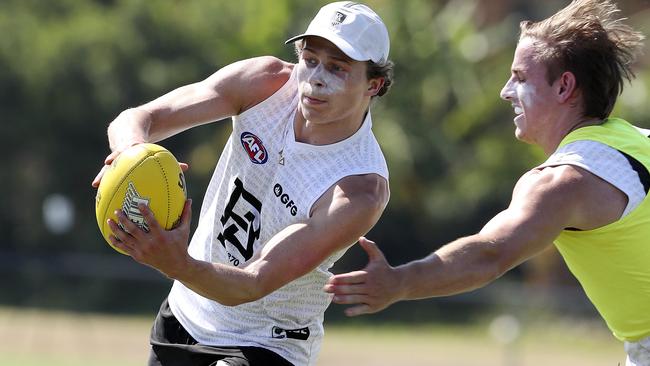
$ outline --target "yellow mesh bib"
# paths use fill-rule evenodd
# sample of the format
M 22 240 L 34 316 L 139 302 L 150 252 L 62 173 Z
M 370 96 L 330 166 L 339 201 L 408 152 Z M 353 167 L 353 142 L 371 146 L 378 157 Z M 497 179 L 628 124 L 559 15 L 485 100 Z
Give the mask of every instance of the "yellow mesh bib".
M 647 195 L 642 203 L 628 215 L 618 221 L 594 230 L 584 231 L 574 231 L 566 230 L 556 239 L 555 244 L 571 271 L 580 282 L 588 296 L 604 319 L 615 336 L 621 340 L 634 341 L 650 335 L 650 200 Z M 646 169 L 650 170 L 650 138 L 640 134 L 636 128 L 624 120 L 612 118 L 605 121 L 602 125 L 585 127 L 572 132 L 563 139 L 560 146 L 579 140 L 589 140 L 601 142 L 630 156 L 642 164 Z

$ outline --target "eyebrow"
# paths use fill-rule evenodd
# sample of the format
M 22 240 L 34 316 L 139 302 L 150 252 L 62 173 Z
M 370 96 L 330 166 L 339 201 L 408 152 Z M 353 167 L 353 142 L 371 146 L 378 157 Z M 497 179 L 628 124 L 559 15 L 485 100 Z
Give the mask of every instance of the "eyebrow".
M 327 55 L 331 58 L 337 61 L 345 63 L 349 65 L 352 63 L 352 60 L 348 57 L 343 54 L 343 56 L 339 56 L 326 51 Z M 304 46 L 303 51 L 306 50 L 312 54 L 316 54 L 316 51 L 312 48 L 308 46 Z
M 352 62 L 349 58 L 345 57 L 331 56 L 330 57 L 336 60 L 347 64 L 351 64 Z

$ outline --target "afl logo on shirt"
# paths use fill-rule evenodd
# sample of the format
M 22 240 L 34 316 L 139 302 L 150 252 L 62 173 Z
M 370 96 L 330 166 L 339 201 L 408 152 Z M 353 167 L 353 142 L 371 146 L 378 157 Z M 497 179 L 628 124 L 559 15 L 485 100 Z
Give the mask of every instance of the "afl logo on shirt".
M 248 132 L 243 132 L 240 137 L 242 145 L 244 149 L 247 153 L 252 163 L 258 164 L 262 164 L 266 163 L 268 159 L 268 155 L 267 151 L 262 142 L 257 136 L 252 133 Z

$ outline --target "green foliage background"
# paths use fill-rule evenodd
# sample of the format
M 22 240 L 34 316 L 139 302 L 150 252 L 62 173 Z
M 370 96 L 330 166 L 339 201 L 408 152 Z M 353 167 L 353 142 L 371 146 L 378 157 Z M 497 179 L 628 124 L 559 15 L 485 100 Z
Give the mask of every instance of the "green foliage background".
M 179 86 L 205 78 L 223 66 L 240 59 L 269 54 L 288 60 L 294 59 L 292 47 L 283 44 L 285 39 L 303 31 L 323 1 L 273 0 L 205 1 L 193 0 L 60 0 L 56 1 L 6 0 L 0 2 L 0 115 L 3 127 L 0 138 L 4 167 L 0 172 L 0 190 L 3 210 L 0 214 L 0 271 L 11 279 L 0 284 L 0 303 L 121 311 L 154 309 L 170 285 L 154 272 L 136 265 L 111 250 L 101 239 L 94 217 L 94 190 L 89 186 L 108 152 L 105 128 L 120 111 L 145 102 Z M 373 0 L 367 2 L 384 18 L 392 37 L 391 57 L 395 62 L 395 84 L 390 93 L 375 103 L 373 114 L 375 132 L 389 161 L 392 197 L 386 213 L 369 237 L 378 241 L 394 265 L 422 256 L 453 238 L 478 230 L 493 214 L 506 207 L 515 180 L 530 167 L 544 160 L 540 151 L 514 140 L 511 105 L 499 99 L 499 91 L 507 78 L 521 19 L 543 19 L 569 1 L 534 2 L 519 0 L 487 1 Z M 228 122 L 203 126 L 161 142 L 191 167 L 187 177 L 191 197 L 198 203 L 230 129 Z M 625 91 L 614 113 L 643 126 L 650 127 L 650 62 L 647 55 L 639 61 L 636 80 Z M 42 204 L 53 193 L 70 198 L 76 213 L 73 229 L 64 233 L 50 233 L 43 223 Z M 646 34 L 650 34 L 650 5 L 648 1 L 619 1 L 625 17 Z M 352 248 L 337 267 L 341 270 L 362 267 L 366 256 L 357 248 Z M 121 300 L 130 293 L 134 300 Z

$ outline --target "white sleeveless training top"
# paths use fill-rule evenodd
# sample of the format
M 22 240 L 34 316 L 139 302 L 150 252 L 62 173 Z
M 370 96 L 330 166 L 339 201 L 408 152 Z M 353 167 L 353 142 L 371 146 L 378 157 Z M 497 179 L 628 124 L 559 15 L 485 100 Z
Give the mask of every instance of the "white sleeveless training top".
M 588 171 L 609 183 L 627 195 L 628 199 L 628 203 L 621 216 L 624 217 L 637 207 L 644 199 L 646 195 L 643 185 L 637 173 L 623 154 L 617 150 L 601 142 L 590 140 L 579 140 L 565 145 L 557 149 L 539 168 L 562 165 L 572 165 L 580 167 Z M 643 133 L 647 131 L 639 129 Z
M 372 123 L 369 112 L 358 131 L 347 139 L 330 145 L 318 146 L 296 142 L 293 127 L 294 118 L 298 103 L 298 87 L 295 68 L 286 84 L 269 98 L 233 119 L 233 131 L 223 151 L 209 185 L 202 205 L 198 226 L 191 240 L 188 251 L 196 259 L 241 267 L 277 233 L 291 224 L 307 221 L 313 204 L 335 183 L 346 176 L 375 173 L 388 180 L 388 171 L 384 157 L 371 130 Z M 296 365 L 315 365 L 323 334 L 323 315 L 332 298 L 321 289 L 330 275 L 329 268 L 344 254 L 343 250 L 334 254 L 312 271 L 259 300 L 233 307 L 225 306 L 196 294 L 176 280 L 169 295 L 170 308 L 183 327 L 200 343 L 218 346 L 256 346 L 271 350 Z

